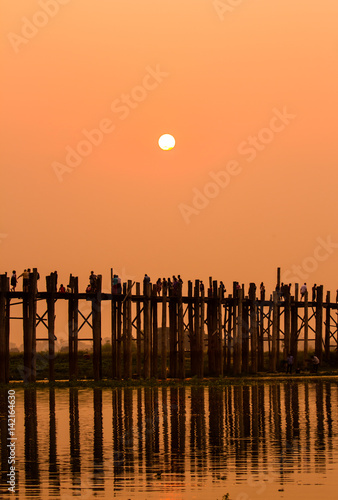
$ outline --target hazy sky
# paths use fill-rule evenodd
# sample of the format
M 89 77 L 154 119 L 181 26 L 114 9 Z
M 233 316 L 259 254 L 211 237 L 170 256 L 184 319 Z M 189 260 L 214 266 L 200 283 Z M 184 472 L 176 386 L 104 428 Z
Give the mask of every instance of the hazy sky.
M 1 41 L 1 105 L 2 213 L 0 231 L 1 273 L 37 266 L 42 276 L 58 269 L 61 281 L 67 282 L 69 272 L 80 277 L 80 287 L 84 290 L 90 270 L 103 274 L 103 286 L 108 289 L 111 266 L 125 278 L 141 279 L 146 271 L 152 278 L 181 274 L 184 281 L 197 278 L 223 280 L 229 290 L 234 279 L 244 283 L 265 281 L 268 287 L 275 284 L 277 266 L 281 266 L 289 281 L 322 283 L 331 290 L 337 289 L 338 235 L 336 219 L 337 195 L 337 115 L 338 61 L 337 0 L 2 0 L 0 5 Z M 162 152 L 156 143 L 162 133 L 172 133 L 177 143 L 172 151 Z

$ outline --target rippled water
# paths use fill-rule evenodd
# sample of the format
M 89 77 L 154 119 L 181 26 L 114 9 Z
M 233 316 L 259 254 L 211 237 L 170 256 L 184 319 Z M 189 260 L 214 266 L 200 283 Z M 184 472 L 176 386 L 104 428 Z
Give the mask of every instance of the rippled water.
M 16 498 L 66 498 L 176 499 L 197 499 L 220 500 L 228 492 L 231 500 L 283 498 L 294 499 L 318 499 L 318 495 L 326 495 L 328 499 L 335 498 L 338 486 L 338 384 L 318 381 L 306 383 L 263 383 L 222 387 L 137 388 L 109 389 L 16 389 L 16 405 L 15 440 L 16 494 L 7 492 L 8 459 L 7 390 L 1 392 L 1 433 L 1 497 L 11 495 Z

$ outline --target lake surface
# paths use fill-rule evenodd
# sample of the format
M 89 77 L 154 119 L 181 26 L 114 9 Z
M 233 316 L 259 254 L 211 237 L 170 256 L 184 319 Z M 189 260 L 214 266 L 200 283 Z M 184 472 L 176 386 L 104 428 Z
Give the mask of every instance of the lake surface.
M 228 492 L 230 500 L 271 499 L 316 499 L 324 494 L 329 499 L 337 497 L 338 484 L 338 383 L 318 381 L 312 382 L 259 383 L 252 385 L 236 385 L 224 387 L 115 388 L 111 389 L 15 389 L 15 468 L 15 493 L 8 492 L 9 455 L 8 422 L 7 418 L 8 390 L 2 391 L 0 395 L 1 481 L 0 498 L 67 499 L 77 497 L 84 499 L 99 498 L 144 499 L 197 499 L 220 500 Z

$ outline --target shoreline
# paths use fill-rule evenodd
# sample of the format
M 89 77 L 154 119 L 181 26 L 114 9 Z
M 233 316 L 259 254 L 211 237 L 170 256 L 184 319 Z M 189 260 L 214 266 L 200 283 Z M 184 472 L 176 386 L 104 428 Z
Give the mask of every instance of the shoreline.
M 89 379 L 83 379 L 75 381 L 63 380 L 59 380 L 52 382 L 45 380 L 40 380 L 33 383 L 24 383 L 23 381 L 15 380 L 11 381 L 7 384 L 0 384 L 0 389 L 17 387 L 18 388 L 34 388 L 38 389 L 51 388 L 73 388 L 80 387 L 84 388 L 88 387 L 101 388 L 114 388 L 133 387 L 137 388 L 144 387 L 173 387 L 216 386 L 220 387 L 232 385 L 238 385 L 266 383 L 284 383 L 289 381 L 296 382 L 312 382 L 319 381 L 338 382 L 338 373 L 328 373 L 316 374 L 310 373 L 308 374 L 269 374 L 243 375 L 242 377 L 234 376 L 215 378 L 207 378 L 199 379 L 195 378 L 179 379 L 168 379 L 164 380 L 158 379 L 144 379 L 118 380 L 104 379 L 100 381 L 96 381 Z

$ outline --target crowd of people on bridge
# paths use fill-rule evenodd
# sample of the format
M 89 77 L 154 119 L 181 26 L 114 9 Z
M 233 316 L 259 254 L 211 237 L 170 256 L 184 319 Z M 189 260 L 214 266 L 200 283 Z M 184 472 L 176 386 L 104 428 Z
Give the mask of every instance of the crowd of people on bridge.
M 174 295 L 178 294 L 179 289 L 182 289 L 183 281 L 180 275 L 173 275 L 172 278 L 158 278 L 155 283 L 156 285 L 156 291 L 159 296 L 164 289 L 166 292 L 171 291 Z M 22 278 L 22 292 L 29 292 L 29 277 L 32 269 L 27 268 L 18 276 L 14 269 L 10 279 L 10 291 L 15 293 L 20 278 Z M 281 285 L 277 284 L 275 288 L 279 300 L 285 300 L 291 296 L 292 283 L 287 284 L 282 282 Z M 97 284 L 97 275 L 91 270 L 89 277 L 89 282 L 86 288 L 86 293 L 96 293 L 98 289 Z M 121 278 L 115 273 L 112 279 L 112 294 L 122 294 L 123 288 Z M 305 300 L 308 292 L 307 282 L 304 282 L 300 287 L 300 301 Z M 258 299 L 262 301 L 266 301 L 266 291 L 264 283 L 260 282 Z M 314 302 L 317 300 L 317 285 L 315 282 L 311 289 L 311 301 Z M 56 291 L 60 293 L 72 292 L 70 284 L 65 287 L 62 283 Z M 234 282 L 234 297 L 236 297 L 238 291 L 241 287 L 239 282 Z M 226 289 L 223 281 L 219 281 L 219 287 L 222 291 L 222 295 L 225 296 Z M 200 293 L 204 292 L 205 288 L 202 280 L 198 280 Z M 143 280 L 145 284 L 151 283 L 151 277 L 145 274 Z M 335 301 L 338 303 L 338 290 L 337 288 Z M 212 293 L 212 289 L 208 287 L 207 294 Z M 37 273 L 37 279 L 40 278 L 39 273 Z M 269 297 L 271 301 L 272 296 Z

